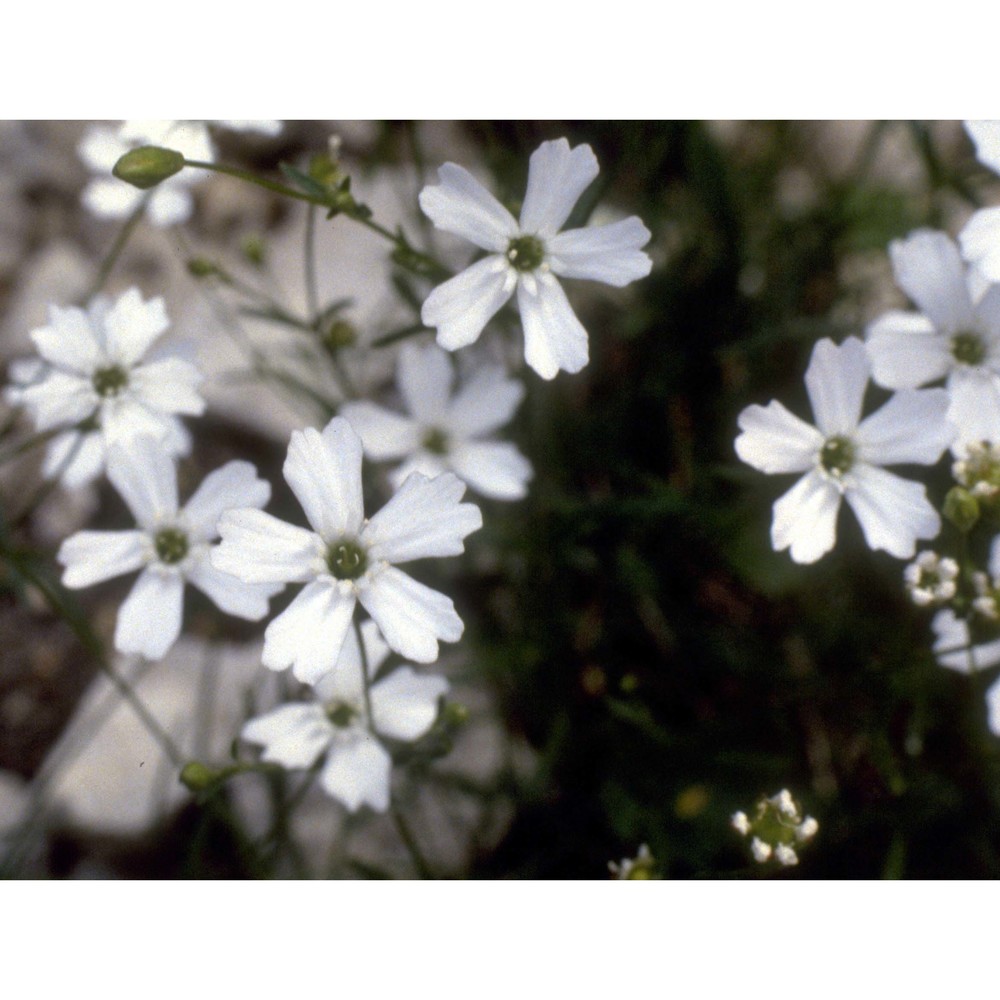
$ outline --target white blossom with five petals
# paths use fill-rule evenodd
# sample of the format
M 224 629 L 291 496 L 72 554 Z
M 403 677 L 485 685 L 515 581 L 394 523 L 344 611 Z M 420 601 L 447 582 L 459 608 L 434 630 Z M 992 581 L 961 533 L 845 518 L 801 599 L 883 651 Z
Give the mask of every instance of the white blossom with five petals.
M 114 638 L 115 649 L 127 654 L 140 654 L 150 660 L 162 659 L 181 633 L 184 583 L 189 581 L 227 614 L 256 622 L 267 614 L 269 598 L 282 588 L 269 584 L 248 584 L 215 568 L 207 557 L 218 534 L 215 526 L 222 512 L 232 506 L 265 505 L 270 497 L 270 484 L 258 478 L 252 464 L 235 460 L 210 473 L 183 507 L 179 507 L 175 464 L 156 439 L 140 436 L 127 444 L 114 444 L 108 449 L 107 475 L 136 519 L 137 529 L 122 531 L 79 531 L 64 541 L 56 558 L 65 568 L 62 581 L 68 588 L 82 588 L 141 569 L 139 577 L 119 611 Z
M 293 602 L 266 629 L 262 663 L 278 671 L 290 666 L 298 679 L 312 684 L 334 668 L 358 602 L 376 622 L 391 648 L 413 662 L 430 663 L 438 657 L 438 640 L 457 642 L 465 628 L 450 599 L 399 570 L 396 565 L 417 559 L 456 555 L 464 550 L 464 537 L 482 526 L 482 515 L 475 504 L 460 503 L 466 486 L 450 472 L 432 479 L 413 472 L 390 500 L 371 520 L 365 520 L 361 480 L 362 442 L 346 419 L 336 416 L 321 433 L 312 427 L 292 434 L 283 474 L 305 513 L 312 530 L 292 525 L 258 509 L 229 510 L 218 522 L 222 543 L 212 554 L 213 565 L 250 583 L 305 583 Z
M 440 185 L 425 187 L 418 198 L 422 209 L 439 229 L 458 235 L 487 251 L 488 255 L 432 291 L 422 307 L 422 322 L 437 329 L 438 344 L 451 351 L 474 343 L 487 323 L 515 293 L 524 331 L 526 361 L 542 378 L 553 379 L 559 370 L 578 372 L 588 363 L 589 351 L 587 334 L 568 301 L 556 276 L 594 280 L 621 287 L 649 274 L 652 260 L 642 250 L 651 235 L 637 216 L 610 224 L 560 231 L 582 193 L 599 174 L 597 161 L 589 144 L 571 148 L 566 138 L 544 143 L 531 155 L 526 193 L 519 221 L 463 167 L 448 162 L 439 168 Z
M 454 372 L 449 354 L 432 344 L 421 347 L 410 344 L 401 349 L 397 371 L 397 389 L 410 415 L 400 414 L 366 400 L 345 404 L 340 411 L 360 435 L 366 455 L 375 461 L 406 459 L 391 475 L 392 484 L 398 488 L 412 471 L 431 477 L 452 470 L 475 491 L 492 499 L 515 500 L 524 497 L 532 472 L 531 464 L 512 443 L 484 439 L 509 421 L 524 396 L 524 386 L 495 365 L 478 368 L 470 379 L 453 395 Z
M 890 310 L 867 328 L 867 345 L 874 381 L 888 389 L 911 389 L 944 378 L 951 398 L 948 417 L 958 431 L 953 447 L 957 455 L 971 441 L 984 440 L 984 431 L 997 421 L 991 415 L 1000 412 L 1000 285 L 982 291 L 951 239 L 944 233 L 923 229 L 890 244 L 890 253 L 897 283 L 920 308 L 920 313 Z
M 335 670 L 321 678 L 314 688 L 315 702 L 283 705 L 244 724 L 241 738 L 264 748 L 261 759 L 292 769 L 310 768 L 323 754 L 327 755 L 317 778 L 326 792 L 353 812 L 365 804 L 382 813 L 389 807 L 392 758 L 379 737 L 403 741 L 417 740 L 431 728 L 437 716 L 439 699 L 448 689 L 448 682 L 440 676 L 421 676 L 405 664 L 371 686 L 366 698 L 363 660 L 354 629 L 347 633 Z M 373 621 L 368 619 L 360 626 L 370 679 L 390 652 Z
M 882 408 L 861 420 L 863 401 L 871 367 L 862 341 L 850 337 L 839 347 L 827 338 L 816 343 L 804 380 L 817 424 L 813 427 L 773 400 L 767 407 L 752 405 L 741 412 L 738 422 L 742 432 L 734 444 L 739 458 L 764 473 L 806 473 L 774 505 L 771 539 L 776 552 L 788 548 L 794 562 L 813 563 L 832 549 L 836 539 L 836 520 L 843 498 L 854 511 L 870 548 L 883 550 L 900 559 L 913 557 L 916 540 L 934 538 L 940 530 L 940 517 L 927 498 L 924 486 L 886 471 L 881 466 L 899 463 L 935 464 L 955 434 L 945 417 L 949 395 L 942 389 L 910 390 L 896 393 Z

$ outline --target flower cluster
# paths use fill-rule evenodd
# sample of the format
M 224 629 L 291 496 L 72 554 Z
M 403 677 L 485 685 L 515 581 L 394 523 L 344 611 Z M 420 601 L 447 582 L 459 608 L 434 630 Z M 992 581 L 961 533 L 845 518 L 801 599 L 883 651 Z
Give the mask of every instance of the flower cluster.
M 811 840 L 819 830 L 818 822 L 810 816 L 803 816 L 801 808 L 786 788 L 772 797 L 762 796 L 758 801 L 751 817 L 741 810 L 731 816 L 731 826 L 744 837 L 749 837 L 751 854 L 757 863 L 764 863 L 773 858 L 785 867 L 798 864 L 797 848 Z

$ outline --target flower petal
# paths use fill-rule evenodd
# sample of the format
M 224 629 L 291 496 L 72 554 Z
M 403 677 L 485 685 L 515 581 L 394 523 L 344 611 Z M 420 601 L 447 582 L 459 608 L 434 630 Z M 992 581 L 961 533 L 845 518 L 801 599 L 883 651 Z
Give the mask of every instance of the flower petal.
M 354 738 L 337 743 L 320 775 L 320 783 L 327 793 L 339 801 L 352 812 L 366 804 L 376 811 L 384 812 L 388 809 L 390 796 L 391 762 L 390 755 L 374 736 L 359 729 Z
M 31 338 L 42 358 L 58 368 L 67 370 L 89 379 L 102 362 L 103 352 L 85 312 L 77 307 L 63 308 L 49 305 L 49 325 L 32 331 Z
M 414 471 L 429 479 L 433 479 L 451 470 L 449 462 L 444 456 L 421 449 L 413 454 L 399 466 L 391 471 L 389 475 L 389 480 L 394 490 L 398 490 Z
M 889 246 L 896 282 L 931 321 L 939 332 L 949 335 L 973 325 L 974 319 L 966 276 L 966 269 L 956 245 L 945 233 L 920 228 L 902 240 L 892 241 Z
M 862 341 L 850 336 L 839 347 L 830 339 L 819 340 L 814 347 L 805 378 L 806 386 L 816 420 L 816 425 L 825 437 L 841 434 L 850 434 L 857 428 L 861 415 L 864 396 L 870 371 L 870 364 Z
M 868 327 L 866 345 L 871 362 L 873 378 L 878 384 L 891 389 L 904 389 L 915 388 L 945 376 L 952 366 L 953 362 L 947 338 L 937 333 L 929 319 L 921 314 L 893 310 L 886 313 Z
M 510 378 L 503 369 L 495 366 L 489 366 L 480 369 L 461 387 L 452 400 L 447 410 L 444 427 L 456 438 L 476 438 L 490 433 L 509 423 L 526 394 L 524 384 L 518 379 Z
M 411 741 L 420 738 L 431 728 L 437 716 L 439 698 L 449 690 L 449 684 L 444 677 L 418 675 L 411 667 L 403 666 L 373 686 L 370 693 L 374 728 L 381 734 L 394 739 Z
M 1000 174 L 1000 120 L 966 120 L 964 123 L 966 130 L 975 146 L 977 159 L 983 164 L 995 172 Z
M 542 143 L 530 157 L 527 189 L 520 217 L 520 228 L 523 233 L 549 238 L 555 235 L 563 226 L 580 196 L 598 175 L 599 167 L 591 147 L 586 143 L 571 149 L 567 140 L 561 139 Z
M 146 547 L 146 535 L 142 531 L 80 531 L 66 539 L 61 545 L 56 560 L 66 568 L 61 581 L 65 586 L 75 589 L 84 587 L 134 571 L 145 563 Z
M 20 391 L 20 403 L 30 411 L 37 430 L 46 430 L 61 426 L 73 425 L 93 415 L 100 405 L 100 400 L 90 380 L 74 374 L 53 370 L 44 379 L 32 385 L 27 386 Z
M 133 367 L 145 354 L 155 341 L 165 332 L 169 325 L 163 299 L 159 297 L 144 302 L 138 289 L 132 288 L 121 295 L 103 316 L 103 327 L 108 357 L 128 368 Z
M 367 401 L 345 403 L 340 408 L 340 415 L 347 419 L 360 438 L 366 455 L 377 462 L 403 457 L 420 446 L 420 427 L 415 421 Z
M 937 613 L 930 624 L 937 638 L 933 647 L 938 663 L 950 669 L 967 674 L 980 670 L 985 670 L 1000 663 L 1000 639 L 969 647 L 970 636 L 967 622 L 958 618 L 949 607 Z
M 103 473 L 105 465 L 105 449 L 102 435 L 98 432 L 84 432 L 70 431 L 58 435 L 48 446 L 42 468 L 43 476 L 48 479 L 58 478 L 67 489 L 76 490 L 90 483 Z
M 434 289 L 423 303 L 421 317 L 424 325 L 437 329 L 437 343 L 448 350 L 456 350 L 472 343 L 477 339 L 486 325 L 511 297 L 516 283 L 505 257 L 492 255 L 474 264 Z
M 642 249 L 650 240 L 651 234 L 639 218 L 634 216 L 614 223 L 571 230 L 560 233 L 547 242 L 546 249 L 548 262 L 553 272 L 564 277 L 601 281 L 616 287 L 622 287 L 649 274 L 652 267 L 652 260 Z
M 515 445 L 507 442 L 481 442 L 467 441 L 456 447 L 451 455 L 451 464 L 458 476 L 482 496 L 505 501 L 521 499 L 527 494 L 527 484 L 533 476 L 532 464 L 522 455 Z
M 203 375 L 194 365 L 179 358 L 166 358 L 162 360 L 138 366 L 130 373 L 130 389 L 146 405 L 164 413 L 181 413 L 191 415 L 201 415 L 207 406 L 196 389 L 203 380 Z
M 960 233 L 958 238 L 965 258 L 977 267 L 982 274 L 991 281 L 1000 281 L 1000 206 L 977 210 L 970 218 Z
M 158 440 L 142 435 L 127 444 L 117 443 L 109 446 L 107 453 L 107 476 L 128 506 L 139 525 L 149 530 L 175 521 L 178 511 L 177 483 L 175 463 Z
M 490 192 L 465 169 L 453 163 L 445 163 L 439 169 L 440 185 L 424 187 L 419 196 L 420 206 L 437 228 L 462 237 L 483 249 L 495 252 L 505 252 L 510 240 L 517 232 L 517 223 L 513 217 Z
M 964 456 L 969 444 L 985 442 L 1000 444 L 1000 379 L 990 373 L 957 370 L 949 382 L 950 404 L 947 413 L 947 420 L 959 431 L 951 445 L 952 451 L 956 456 Z
M 762 472 L 770 474 L 806 471 L 816 465 L 818 453 L 824 442 L 823 436 L 818 430 L 790 412 L 779 401 L 773 401 L 766 407 L 751 405 L 739 414 L 738 424 L 742 432 L 735 441 L 735 450 L 742 460 Z
M 203 541 L 213 540 L 218 537 L 217 524 L 222 514 L 227 510 L 237 508 L 263 508 L 268 502 L 271 495 L 270 483 L 257 477 L 257 470 L 250 462 L 236 460 L 229 462 L 208 474 L 182 509 L 184 521 L 196 538 Z
M 269 669 L 278 670 L 291 666 L 295 677 L 305 683 L 314 684 L 325 674 L 334 669 L 351 622 L 356 602 L 352 586 L 326 578 L 308 583 L 287 608 L 269 624 L 266 630 L 262 661 Z
M 812 470 L 774 503 L 771 536 L 774 549 L 780 551 L 790 547 L 790 555 L 795 562 L 803 564 L 815 562 L 833 548 L 836 538 L 836 522 L 841 500 L 840 490 L 817 470 Z
M 351 627 L 347 632 L 335 669 L 318 680 L 313 687 L 317 698 L 325 702 L 340 700 L 349 704 L 363 707 L 365 703 L 364 691 L 365 687 L 362 670 L 362 659 L 355 628 Z M 374 621 L 367 618 L 360 626 L 364 645 L 369 677 L 374 677 L 379 668 L 391 652 Z
M 906 463 L 934 465 L 955 437 L 955 428 L 946 418 L 949 405 L 949 393 L 943 389 L 903 390 L 893 395 L 880 409 L 863 420 L 856 433 L 859 461 L 875 465 Z
M 363 449 L 361 440 L 346 419 L 335 416 L 321 433 L 313 428 L 293 432 L 283 470 L 284 477 L 300 502 L 311 527 L 328 543 L 344 537 L 355 537 L 360 530 L 364 519 L 361 473 Z
M 292 769 L 309 768 L 326 750 L 334 737 L 334 728 L 325 715 L 320 704 L 285 704 L 244 724 L 240 737 L 247 742 L 263 747 L 262 760 Z
M 212 566 L 248 583 L 271 583 L 304 582 L 313 578 L 322 567 L 320 541 L 312 531 L 282 521 L 267 513 L 253 508 L 229 509 L 218 520 L 218 530 L 222 540 L 210 553 Z
M 438 658 L 438 640 L 457 642 L 465 628 L 454 608 L 453 602 L 444 595 L 419 583 L 397 568 L 388 566 L 369 581 L 368 585 L 359 590 L 358 599 L 378 625 L 389 646 L 405 658 L 418 663 L 431 663 Z
M 850 473 L 851 482 L 845 493 L 845 498 L 859 520 L 869 547 L 875 550 L 883 550 L 899 559 L 908 559 L 914 555 L 917 540 L 935 538 L 941 529 L 940 516 L 927 499 L 925 487 L 919 483 L 903 479 L 878 467 L 858 464 Z
M 455 555 L 464 551 L 463 538 L 483 525 L 479 507 L 470 503 L 459 503 L 467 488 L 453 473 L 446 473 L 431 480 L 415 472 L 408 478 L 385 506 L 373 516 L 362 532 L 362 540 L 367 548 L 370 560 L 397 563 L 423 558 Z
M 541 275 L 535 283 L 532 291 L 524 281 L 518 282 L 518 304 L 524 330 L 526 362 L 544 379 L 551 380 L 561 369 L 574 374 L 585 367 L 589 359 L 589 347 L 587 333 L 573 311 L 558 281 L 552 275 Z
M 139 654 L 149 660 L 160 660 L 175 643 L 181 632 L 184 580 L 178 571 L 165 571 L 149 566 L 139 577 L 119 610 L 114 639 L 115 648 L 124 654 Z
M 245 583 L 237 578 L 214 567 L 211 563 L 208 551 L 204 556 L 186 571 L 187 579 L 211 600 L 221 610 L 227 614 L 247 620 L 258 621 L 267 616 L 269 609 L 269 600 L 283 589 L 283 584 L 270 583 L 262 584 Z
M 449 354 L 434 344 L 422 346 L 407 344 L 401 349 L 398 361 L 396 383 L 408 410 L 417 421 L 426 426 L 438 426 L 443 420 L 452 391 L 454 372 Z

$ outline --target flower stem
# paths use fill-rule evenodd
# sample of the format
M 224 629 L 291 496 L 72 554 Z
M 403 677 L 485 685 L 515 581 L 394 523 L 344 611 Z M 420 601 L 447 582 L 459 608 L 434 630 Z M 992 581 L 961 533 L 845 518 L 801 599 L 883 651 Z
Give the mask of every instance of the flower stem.
M 424 857 L 414 836 L 397 804 L 393 801 L 390 805 L 390 810 L 398 832 L 410 856 L 416 870 L 420 878 L 428 880 L 433 879 L 434 875 Z
M 143 197 L 126 220 L 119 232 L 112 246 L 102 262 L 94 281 L 84 295 L 81 305 L 85 306 L 95 296 L 102 290 L 113 268 L 128 242 L 133 232 L 144 215 L 149 196 Z

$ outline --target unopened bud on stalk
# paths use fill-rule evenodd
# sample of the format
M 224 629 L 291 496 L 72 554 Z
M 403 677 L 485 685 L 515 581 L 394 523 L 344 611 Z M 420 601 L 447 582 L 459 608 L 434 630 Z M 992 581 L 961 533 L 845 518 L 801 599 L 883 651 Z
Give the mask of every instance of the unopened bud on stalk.
M 185 765 L 180 774 L 180 780 L 191 792 L 200 792 L 208 788 L 218 777 L 217 773 L 201 762 L 193 761 Z
M 114 176 L 142 190 L 151 188 L 183 169 L 185 162 L 183 154 L 175 150 L 154 146 L 142 146 L 128 152 L 119 159 L 112 170 Z
M 949 490 L 945 498 L 942 510 L 944 516 L 961 532 L 967 533 L 975 526 L 980 516 L 980 504 L 976 497 L 962 486 L 956 486 Z

